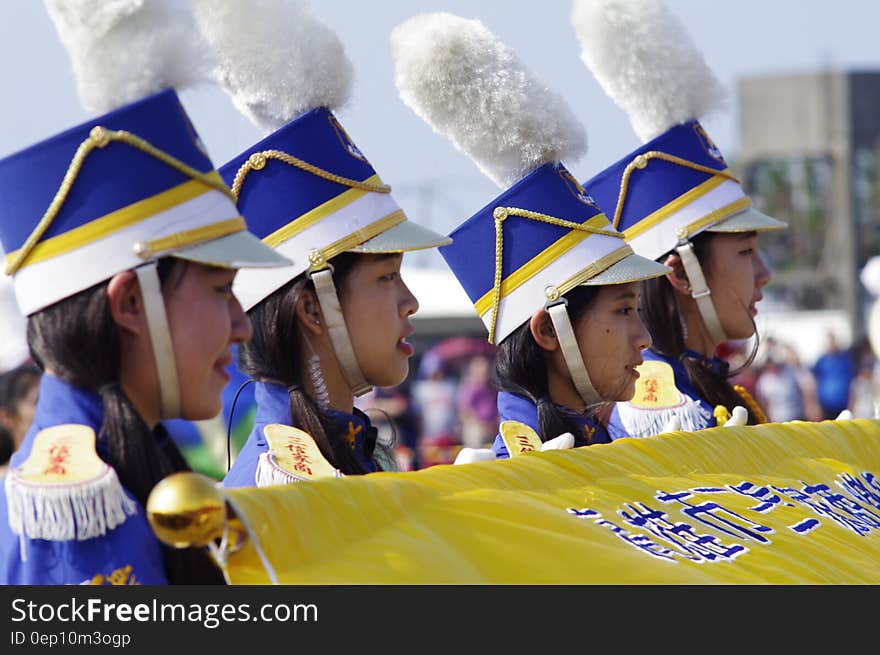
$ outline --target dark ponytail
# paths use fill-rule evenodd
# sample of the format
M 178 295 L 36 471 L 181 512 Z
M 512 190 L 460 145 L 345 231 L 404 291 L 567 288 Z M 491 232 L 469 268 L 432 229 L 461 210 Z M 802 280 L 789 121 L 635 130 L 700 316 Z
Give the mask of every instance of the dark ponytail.
M 253 379 L 277 382 L 287 387 L 290 395 L 292 423 L 312 436 L 325 458 L 334 466 L 346 474 L 364 474 L 368 472 L 357 460 L 347 442 L 335 433 L 337 429 L 333 421 L 304 390 L 304 378 L 308 364 L 302 360 L 303 337 L 297 324 L 295 309 L 297 299 L 305 288 L 314 290 L 313 283 L 301 274 L 248 311 L 254 333 L 251 340 L 239 347 L 239 369 Z M 340 295 L 346 278 L 362 256 L 355 253 L 343 253 L 332 259 L 334 282 Z
M 760 421 L 750 406 L 730 384 L 729 379 L 751 364 L 757 351 L 759 336 L 755 329 L 755 343 L 745 363 L 734 371 L 723 370 L 719 372 L 704 364 L 702 360 L 687 356 L 683 323 L 675 291 L 665 276 L 644 281 L 641 294 L 641 317 L 653 340 L 652 350 L 672 359 L 676 359 L 681 362 L 690 380 L 700 397 L 712 406 L 721 405 L 731 411 L 736 405 L 745 406 L 749 415 L 749 424 L 756 424 Z M 713 233 L 703 233 L 692 239 L 694 251 L 705 273 L 709 260 L 709 250 Z
M 589 444 L 581 428 L 549 399 L 546 353 L 533 339 L 528 321 L 504 339 L 498 346 L 495 359 L 495 372 L 498 388 L 527 398 L 537 406 L 538 424 L 537 431 L 543 442 L 568 431 L 575 436 L 575 447 Z M 588 286 L 579 286 L 567 293 L 569 319 L 574 327 L 594 301 L 600 287 Z M 591 407 L 587 410 L 595 415 L 599 408 Z
M 118 329 L 110 313 L 106 281 L 45 308 L 29 317 L 27 329 L 28 341 L 32 357 L 43 370 L 49 369 L 59 378 L 75 387 L 99 394 L 103 405 L 104 419 L 97 436 L 100 454 L 115 470 L 123 486 L 145 507 L 150 491 L 161 479 L 174 472 L 191 470 L 180 451 L 167 434 L 161 444 L 120 387 L 121 345 Z M 193 549 L 178 550 L 163 545 L 163 560 L 168 580 L 173 584 L 200 584 L 223 583 L 222 575 L 205 551 Z M 158 271 L 163 290 L 182 277 L 186 264 L 170 257 L 159 261 Z

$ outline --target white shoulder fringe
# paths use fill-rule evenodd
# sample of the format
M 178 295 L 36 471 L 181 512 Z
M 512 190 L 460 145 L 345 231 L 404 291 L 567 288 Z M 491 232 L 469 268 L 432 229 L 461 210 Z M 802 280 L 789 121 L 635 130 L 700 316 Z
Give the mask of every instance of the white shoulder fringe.
M 618 403 L 617 408 L 621 422 L 626 431 L 626 436 L 637 437 L 652 436 L 661 433 L 666 425 L 676 416 L 681 420 L 681 431 L 694 431 L 708 428 L 713 417 L 711 413 L 700 405 L 698 401 L 683 394 L 684 403 L 678 406 L 660 409 L 648 409 L 635 406 L 627 402 Z
M 24 537 L 54 541 L 81 541 L 102 536 L 124 522 L 138 511 L 138 504 L 128 497 L 113 468 L 107 465 L 103 473 L 93 479 L 81 482 L 55 484 L 30 482 L 20 478 L 16 469 L 11 470 L 6 477 L 5 482 L 8 510 L 8 520 L 11 530 L 22 539 L 22 559 L 24 559 Z

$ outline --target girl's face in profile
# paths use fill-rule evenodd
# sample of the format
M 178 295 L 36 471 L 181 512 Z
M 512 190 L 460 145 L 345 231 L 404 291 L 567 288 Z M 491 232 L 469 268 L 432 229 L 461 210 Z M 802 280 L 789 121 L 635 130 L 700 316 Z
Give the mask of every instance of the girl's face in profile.
M 758 251 L 757 232 L 742 233 L 714 233 L 711 238 L 709 259 L 706 268 L 707 282 L 712 292 L 712 299 L 724 332 L 729 339 L 746 339 L 754 334 L 754 317 L 757 313 L 756 305 L 763 298 L 762 289 L 769 282 L 771 275 Z
M 360 255 L 357 263 L 346 277 L 340 290 L 340 303 L 355 354 L 365 379 L 374 386 L 383 387 L 400 384 L 408 375 L 409 359 L 415 350 L 406 340 L 414 330 L 408 318 L 418 310 L 418 302 L 404 282 L 400 273 L 402 254 Z
M 635 382 L 638 377 L 635 367 L 642 363 L 641 351 L 651 345 L 652 341 L 637 311 L 640 285 L 636 282 L 625 284 L 607 285 L 600 288 L 596 297 L 574 327 L 583 360 L 594 387 L 604 401 L 630 401 L 635 393 Z
M 191 420 L 203 420 L 216 416 L 222 408 L 222 392 L 230 377 L 225 369 L 232 361 L 231 345 L 249 340 L 252 332 L 250 321 L 232 291 L 232 283 L 237 270 L 214 267 L 190 262 L 185 265 L 183 274 L 176 278 L 174 273 L 164 293 L 168 325 L 171 334 L 179 384 L 182 417 Z

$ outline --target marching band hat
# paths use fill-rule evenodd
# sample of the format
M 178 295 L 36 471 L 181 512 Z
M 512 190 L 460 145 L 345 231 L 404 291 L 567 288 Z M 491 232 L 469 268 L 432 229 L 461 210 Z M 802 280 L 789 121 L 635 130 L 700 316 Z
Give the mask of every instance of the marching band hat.
M 391 37 L 396 83 L 402 99 L 438 132 L 446 136 L 477 163 L 480 169 L 505 191 L 452 232 L 453 243 L 439 250 L 465 290 L 487 328 L 491 344 L 501 342 L 543 308 L 550 317 L 574 387 L 587 406 L 603 402 L 588 373 L 569 315 L 565 294 L 578 285 L 620 284 L 660 276 L 672 269 L 634 254 L 600 209 L 561 162 L 564 157 L 579 157 L 586 149 L 586 134 L 566 103 L 521 64 L 515 54 L 478 21 L 443 13 L 416 16 L 395 27 Z
M 560 160 L 580 157 L 586 150 L 586 132 L 562 98 L 527 70 L 512 51 L 479 22 L 444 13 L 416 16 L 395 27 L 391 39 L 396 84 L 403 100 L 422 118 L 472 158 L 481 170 L 505 191 L 450 233 L 453 243 L 439 250 L 466 292 L 488 330 L 490 342 L 499 343 L 548 303 L 564 302 L 563 295 L 577 285 L 600 285 L 625 283 L 663 275 L 671 269 L 635 255 L 600 209 Z
M 578 285 L 592 286 L 633 282 L 663 275 L 671 269 L 635 254 L 632 249 L 562 163 L 550 162 L 537 168 L 496 198 L 452 232 L 453 243 L 439 250 L 467 293 L 495 342 L 501 342 L 548 302 L 553 302 Z
M 587 190 L 607 212 L 615 228 L 621 230 L 636 252 L 654 260 L 675 248 L 678 243 L 704 231 L 729 233 L 780 230 L 788 225 L 757 210 L 729 169 L 722 154 L 697 119 L 725 105 L 726 93 L 676 16 L 659 0 L 573 0 L 572 21 L 582 49 L 582 59 L 609 96 L 626 112 L 643 145 L 583 184 Z
M 626 156 L 585 183 L 585 188 L 608 213 L 613 226 L 622 232 L 635 251 L 654 260 L 673 249 L 681 238 L 689 238 L 703 231 L 732 233 L 739 232 L 780 230 L 788 225 L 756 210 L 737 179 L 731 173 L 720 151 L 696 119 L 674 126 Z
M 167 86 L 162 65 L 143 66 L 144 62 L 162 54 L 154 42 L 163 40 L 171 19 L 163 25 L 158 14 L 151 30 L 136 11 L 109 18 L 119 8 L 107 7 L 100 30 L 93 22 L 98 20 L 82 7 L 72 8 L 55 2 L 46 4 L 73 61 L 81 94 L 88 87 L 92 100 L 113 110 L 0 160 L 0 242 L 6 254 L 6 272 L 13 276 L 16 298 L 24 314 L 29 315 L 124 271 L 168 255 L 220 267 L 277 266 L 288 262 L 249 233 L 229 190 L 212 164 L 174 89 Z M 128 72 L 130 85 L 110 85 L 110 77 Z M 119 50 L 123 41 L 139 45 L 128 54 Z
M 280 128 L 221 167 L 220 172 L 237 197 L 239 207 L 248 217 L 251 228 L 263 241 L 293 262 L 290 267 L 240 274 L 235 287 L 246 311 L 286 283 L 311 268 L 322 268 L 330 259 L 343 252 L 374 253 L 398 253 L 449 244 L 450 239 L 408 220 L 368 160 L 352 141 L 334 114 L 328 108 L 314 108 Z
M 261 22 L 253 22 L 249 6 L 234 0 L 193 0 L 193 10 L 200 31 L 211 46 L 217 61 L 216 76 L 241 112 L 269 134 L 220 168 L 256 235 L 291 261 L 292 265 L 271 271 L 246 271 L 238 274 L 233 288 L 247 311 L 298 275 L 327 268 L 329 260 L 343 252 L 374 253 L 397 253 L 449 244 L 449 238 L 409 221 L 362 151 L 353 142 L 333 112 L 349 99 L 353 69 L 335 32 L 319 20 L 305 3 L 291 0 L 265 0 L 260 3 Z

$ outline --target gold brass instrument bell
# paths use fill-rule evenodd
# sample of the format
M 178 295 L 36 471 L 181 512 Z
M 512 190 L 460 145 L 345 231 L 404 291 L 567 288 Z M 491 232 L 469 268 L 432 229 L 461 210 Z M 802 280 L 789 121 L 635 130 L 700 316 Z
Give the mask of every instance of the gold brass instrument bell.
M 204 547 L 226 537 L 226 547 L 231 553 L 239 549 L 246 539 L 246 531 L 214 480 L 204 475 L 191 472 L 179 472 L 166 477 L 155 486 L 149 495 L 146 508 L 148 520 L 155 534 L 163 543 L 177 548 Z

